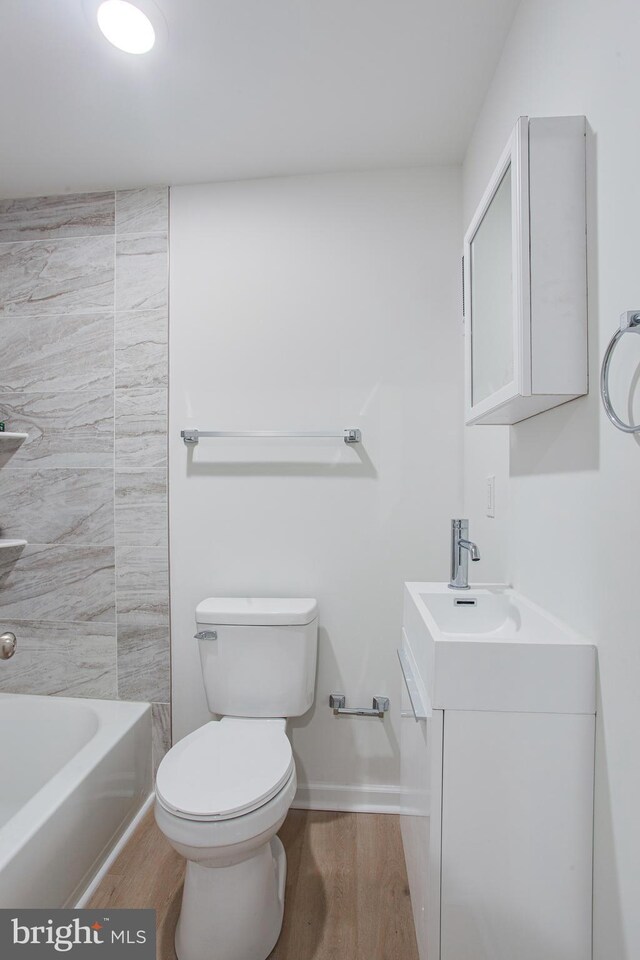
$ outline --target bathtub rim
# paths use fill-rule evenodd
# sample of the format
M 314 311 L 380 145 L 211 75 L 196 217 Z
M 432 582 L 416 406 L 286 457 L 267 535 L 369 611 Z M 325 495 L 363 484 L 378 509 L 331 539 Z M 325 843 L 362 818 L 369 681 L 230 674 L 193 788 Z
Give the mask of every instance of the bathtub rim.
M 26 843 L 34 837 L 52 815 L 90 776 L 93 770 L 147 713 L 151 724 L 151 703 L 60 697 L 47 695 L 0 693 L 0 705 L 6 699 L 35 701 L 41 704 L 45 701 L 55 709 L 56 702 L 93 708 L 98 717 L 98 729 L 85 745 L 57 770 L 0 829 L 0 871 L 6 867 Z

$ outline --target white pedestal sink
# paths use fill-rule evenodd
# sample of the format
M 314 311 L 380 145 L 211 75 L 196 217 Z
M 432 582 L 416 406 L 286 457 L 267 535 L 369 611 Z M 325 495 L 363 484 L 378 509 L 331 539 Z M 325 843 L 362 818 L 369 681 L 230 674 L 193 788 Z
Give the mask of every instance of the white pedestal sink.
M 595 647 L 545 611 L 504 585 L 484 585 L 457 592 L 440 583 L 407 583 L 405 593 L 401 666 L 408 682 L 403 707 L 401 750 L 404 809 L 402 829 L 421 960 L 591 960 L 592 839 L 596 662 Z

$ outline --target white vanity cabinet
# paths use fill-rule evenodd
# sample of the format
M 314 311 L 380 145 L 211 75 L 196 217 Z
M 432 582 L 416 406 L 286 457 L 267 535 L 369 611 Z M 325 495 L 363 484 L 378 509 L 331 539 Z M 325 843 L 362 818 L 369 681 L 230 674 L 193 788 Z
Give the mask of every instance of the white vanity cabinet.
M 429 711 L 429 719 L 416 719 L 406 684 L 403 684 L 401 707 L 401 750 L 402 816 L 400 822 L 420 960 L 439 958 L 440 906 L 440 872 L 443 719 L 443 711 Z M 412 656 L 404 630 L 402 648 L 405 655 Z
M 466 420 L 467 424 L 513 424 L 588 392 L 585 160 L 586 122 L 583 116 L 519 119 L 467 231 L 464 244 L 464 281 Z
M 473 588 L 462 597 L 442 584 L 406 584 L 403 642 L 405 676 L 421 690 L 427 718 L 415 720 L 414 704 L 406 688 L 402 702 L 401 757 L 403 812 L 401 826 L 420 960 L 591 960 L 592 841 L 595 715 L 595 648 L 520 596 L 505 588 Z

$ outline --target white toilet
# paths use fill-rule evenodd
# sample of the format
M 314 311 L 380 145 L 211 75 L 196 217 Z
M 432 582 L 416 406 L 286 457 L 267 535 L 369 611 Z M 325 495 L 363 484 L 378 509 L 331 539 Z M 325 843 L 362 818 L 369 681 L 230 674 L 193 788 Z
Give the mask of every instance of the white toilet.
M 197 606 L 196 615 L 201 666 L 209 709 L 223 719 L 209 722 L 177 743 L 160 763 L 156 780 L 155 821 L 170 842 L 188 861 L 181 910 L 174 941 L 178 960 L 265 960 L 274 947 L 282 926 L 286 869 L 285 851 L 277 835 L 296 793 L 295 764 L 286 731 L 286 718 L 304 714 L 313 704 L 317 650 L 317 602 L 312 599 L 209 598 Z

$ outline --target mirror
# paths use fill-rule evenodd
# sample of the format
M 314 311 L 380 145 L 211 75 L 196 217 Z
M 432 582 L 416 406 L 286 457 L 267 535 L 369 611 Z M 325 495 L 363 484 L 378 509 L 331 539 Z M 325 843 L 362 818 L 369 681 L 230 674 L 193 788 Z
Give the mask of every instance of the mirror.
M 584 116 L 535 118 L 520 117 L 489 181 L 464 237 L 465 415 L 466 424 L 514 424 L 587 393 L 587 321 L 585 165 L 586 122 Z
M 514 380 L 512 239 L 511 165 L 509 165 L 470 244 L 471 304 L 471 372 L 472 404 L 477 404 Z

